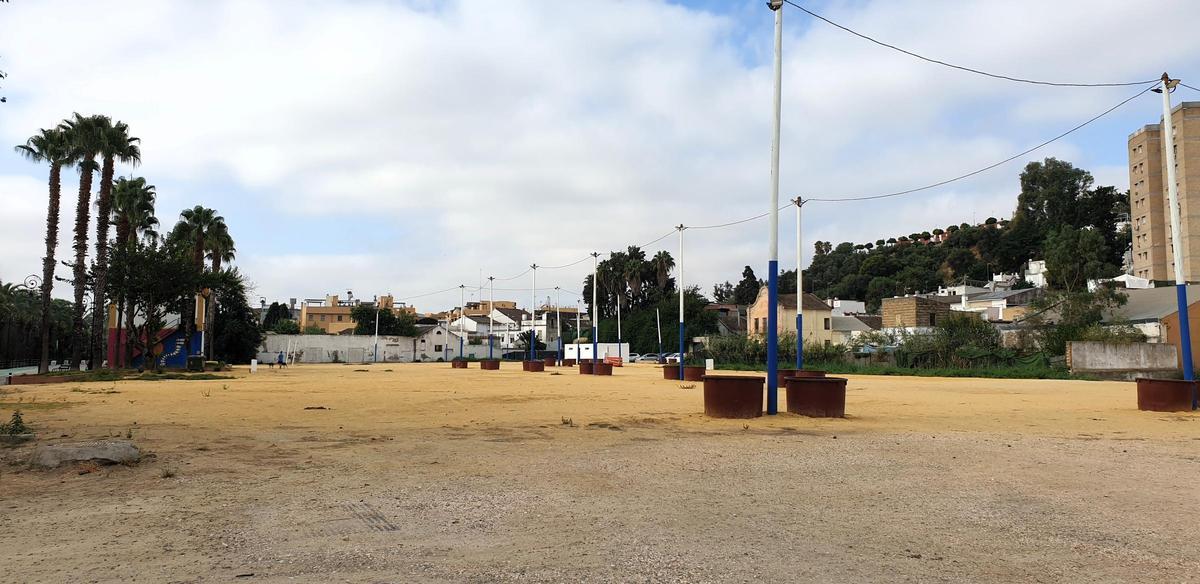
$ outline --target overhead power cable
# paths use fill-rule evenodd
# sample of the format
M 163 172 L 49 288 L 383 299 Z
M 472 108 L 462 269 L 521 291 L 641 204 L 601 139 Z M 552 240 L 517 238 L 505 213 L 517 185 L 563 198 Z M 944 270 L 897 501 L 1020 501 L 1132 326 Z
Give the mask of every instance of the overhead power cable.
M 1144 94 L 1154 87 L 1148 87 L 1122 101 L 1093 117 L 1054 137 L 1005 159 L 973 171 L 927 185 L 896 192 L 874 195 L 832 198 L 808 198 L 804 201 L 838 202 L 871 200 L 901 196 L 942 186 L 977 175 L 1005 164 L 1042 148 L 1067 136 L 1089 125 Z
M 1156 78 L 1142 81 L 1098 83 L 1056 82 L 1029 79 L 993 73 L 969 67 L 954 64 L 922 55 L 882 41 L 844 26 L 808 9 L 792 0 L 784 0 L 785 3 L 800 10 L 817 19 L 853 35 L 878 45 L 927 62 L 983 76 L 1015 82 L 1038 85 L 1064 87 L 1108 87 L 1135 86 L 1156 83 Z
M 1197 88 L 1180 82 L 1179 86 L 1180 85 L 1187 88 L 1195 91 L 1200 92 L 1200 89 Z

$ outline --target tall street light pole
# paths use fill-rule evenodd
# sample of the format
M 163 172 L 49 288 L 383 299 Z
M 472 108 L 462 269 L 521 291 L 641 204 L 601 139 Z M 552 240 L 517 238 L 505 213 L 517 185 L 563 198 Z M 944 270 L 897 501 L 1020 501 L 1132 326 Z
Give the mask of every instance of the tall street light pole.
M 1170 209 L 1170 216 L 1172 235 L 1172 248 L 1180 333 L 1180 349 L 1182 360 L 1184 380 L 1193 381 L 1194 377 L 1187 295 L 1187 282 L 1185 278 L 1183 259 L 1183 249 L 1186 242 L 1182 230 L 1178 194 L 1176 160 L 1170 93 L 1179 84 L 1179 80 L 1173 80 L 1165 72 L 1162 76 L 1162 87 L 1154 90 L 1162 94 L 1164 148 L 1166 155 L 1168 202 Z M 1199 406 L 1197 392 L 1193 388 L 1193 410 Z
M 376 314 L 374 330 L 374 339 L 373 362 L 378 362 L 378 341 L 379 331 L 380 309 L 380 303 L 379 298 L 376 294 L 375 300 L 376 308 Z
M 804 201 L 798 196 L 794 201 L 796 208 L 796 284 L 797 309 L 796 322 L 796 370 L 803 369 L 803 297 L 802 274 L 802 240 L 801 236 L 802 222 L 802 206 Z
M 489 360 L 493 359 L 493 341 L 494 319 L 494 276 L 488 276 L 490 290 L 489 313 L 488 344 L 489 353 Z
M 684 377 L 685 333 L 684 308 L 684 232 L 686 228 L 682 223 L 676 227 L 679 236 L 678 283 L 677 281 L 678 290 L 679 312 L 678 335 L 679 352 L 678 361 L 678 378 L 682 381 Z
M 598 281 L 598 252 L 592 252 L 592 256 L 594 260 L 593 287 L 591 314 L 592 324 L 592 349 L 593 347 L 592 360 L 593 364 L 597 362 L 598 352 L 598 323 L 599 317 L 597 301 Z M 593 368 L 593 374 L 595 374 L 595 368 Z
M 536 346 L 537 342 L 536 331 L 536 271 L 538 267 L 536 263 L 531 265 L 532 273 L 531 304 L 530 357 L 531 362 L 537 360 L 536 353 Z
M 564 349 L 564 345 L 562 336 L 561 317 L 561 288 L 558 286 L 555 287 L 557 297 L 556 298 L 556 335 L 558 339 L 558 351 L 556 360 L 559 366 L 561 367 Z
M 777 414 L 778 404 L 778 211 L 781 99 L 783 0 L 769 0 L 768 6 L 774 12 L 775 24 L 775 32 L 773 107 L 773 128 L 771 148 L 771 177 L 768 273 L 767 357 L 767 413 L 771 415 Z
M 460 296 L 459 319 L 460 344 L 459 357 L 461 359 L 465 358 L 464 353 L 464 343 L 465 307 L 465 285 L 460 284 Z

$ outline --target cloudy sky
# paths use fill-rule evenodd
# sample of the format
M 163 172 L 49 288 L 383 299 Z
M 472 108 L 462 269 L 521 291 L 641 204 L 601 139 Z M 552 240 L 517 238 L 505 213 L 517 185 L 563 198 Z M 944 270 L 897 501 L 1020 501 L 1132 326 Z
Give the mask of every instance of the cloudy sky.
M 520 273 L 532 262 L 551 266 L 658 238 L 676 225 L 716 224 L 762 213 L 768 208 L 772 15 L 761 0 L 658 1 L 544 0 L 210 0 L 17 0 L 0 6 L 0 67 L 10 75 L 0 88 L 0 143 L 14 145 L 76 111 L 122 119 L 142 141 L 143 164 L 118 171 L 144 176 L 159 189 L 158 217 L 169 226 L 181 209 L 202 203 L 224 215 L 238 244 L 238 265 L 268 301 L 354 291 L 359 298 L 390 292 L 401 298 Z M 1064 131 L 1138 92 L 1137 88 L 1051 88 L 1009 83 L 931 65 L 866 42 L 785 7 L 781 197 L 836 197 L 888 192 L 933 182 L 993 163 Z M 801 3 L 851 28 L 929 56 L 1004 74 L 1058 81 L 1115 82 L 1157 78 L 1164 71 L 1200 83 L 1200 3 L 1188 0 L 934 1 L 806 0 Z M 897 200 L 805 206 L 805 262 L 814 240 L 869 241 L 1013 212 L 1021 160 L 963 182 Z M 47 168 L 24 161 L 7 147 L 0 149 L 0 281 L 41 272 Z M 1025 159 L 1056 155 L 1092 171 L 1100 183 L 1127 188 L 1125 144 L 1128 133 L 1160 118 L 1160 97 L 1148 93 L 1092 126 Z M 725 229 L 686 232 L 686 280 L 709 290 L 715 281 L 736 280 L 744 264 L 766 273 L 767 222 L 760 220 Z M 539 270 L 538 286 L 580 290 L 591 261 L 561 270 Z M 67 258 L 77 180 L 65 172 L 60 258 Z M 781 215 L 781 265 L 794 267 L 794 215 Z M 421 311 L 458 304 L 458 290 L 412 299 Z M 497 294 L 528 302 L 529 276 L 499 284 Z M 673 235 L 648 248 L 676 250 Z M 1200 100 L 1200 94 L 1182 89 L 1174 99 Z

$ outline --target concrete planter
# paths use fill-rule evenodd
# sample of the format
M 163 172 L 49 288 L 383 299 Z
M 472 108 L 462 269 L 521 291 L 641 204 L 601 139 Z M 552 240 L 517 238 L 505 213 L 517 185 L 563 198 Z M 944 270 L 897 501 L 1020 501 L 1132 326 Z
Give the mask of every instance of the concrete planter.
M 468 362 L 464 360 L 454 360 L 450 362 L 452 363 L 452 368 L 461 369 L 468 369 Z
M 1137 378 L 1137 399 L 1138 409 L 1144 411 L 1151 411 L 1172 412 L 1192 410 L 1193 396 L 1196 389 L 1196 382 L 1182 380 L 1168 379 Z
M 706 370 L 705 366 L 689 366 L 685 365 L 683 368 L 683 381 L 702 381 Z M 662 367 L 664 380 L 679 380 L 679 364 L 669 364 Z
M 482 370 L 500 370 L 500 361 L 495 359 L 488 359 L 480 361 L 480 366 Z
M 786 381 L 786 411 L 811 417 L 844 417 L 845 411 L 846 379 L 833 377 L 789 377 Z
M 607 376 L 611 376 L 613 371 L 613 364 L 598 362 L 593 365 L 593 374 Z
M 705 416 L 719 418 L 749 418 L 760 417 L 763 411 L 764 389 L 765 378 L 754 376 L 726 375 L 702 375 Z
M 826 377 L 826 371 L 815 370 L 779 369 L 777 372 L 777 387 L 781 388 L 786 387 L 786 378 L 791 377 L 807 378 L 816 377 Z
M 545 367 L 544 362 L 540 361 L 525 361 L 527 367 L 526 371 L 533 372 L 543 372 Z
M 562 366 L 567 367 L 574 367 L 576 364 L 576 360 L 574 359 L 563 359 Z
M 591 361 L 579 361 L 579 370 L 580 374 L 587 375 L 592 375 L 594 368 L 594 363 Z
M 544 357 L 543 360 L 544 366 L 551 367 L 556 366 L 558 360 L 554 357 Z

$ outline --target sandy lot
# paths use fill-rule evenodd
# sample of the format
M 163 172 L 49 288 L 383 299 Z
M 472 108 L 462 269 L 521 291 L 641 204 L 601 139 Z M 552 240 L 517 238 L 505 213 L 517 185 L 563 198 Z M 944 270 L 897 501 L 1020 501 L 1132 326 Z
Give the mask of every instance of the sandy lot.
M 0 581 L 11 582 L 1009 582 L 1200 582 L 1200 415 L 1138 413 L 1131 383 L 851 377 L 846 420 L 815 420 L 786 414 L 743 422 L 703 418 L 700 388 L 665 380 L 650 366 L 627 366 L 611 378 L 523 373 L 512 363 L 499 372 L 451 370 L 447 364 L 307 366 L 213 381 L 125 382 L 6 387 L 0 397 L 0 417 L 19 407 L 44 443 L 127 435 L 152 456 L 138 466 L 34 471 L 23 468 L 31 448 L 0 449 Z

